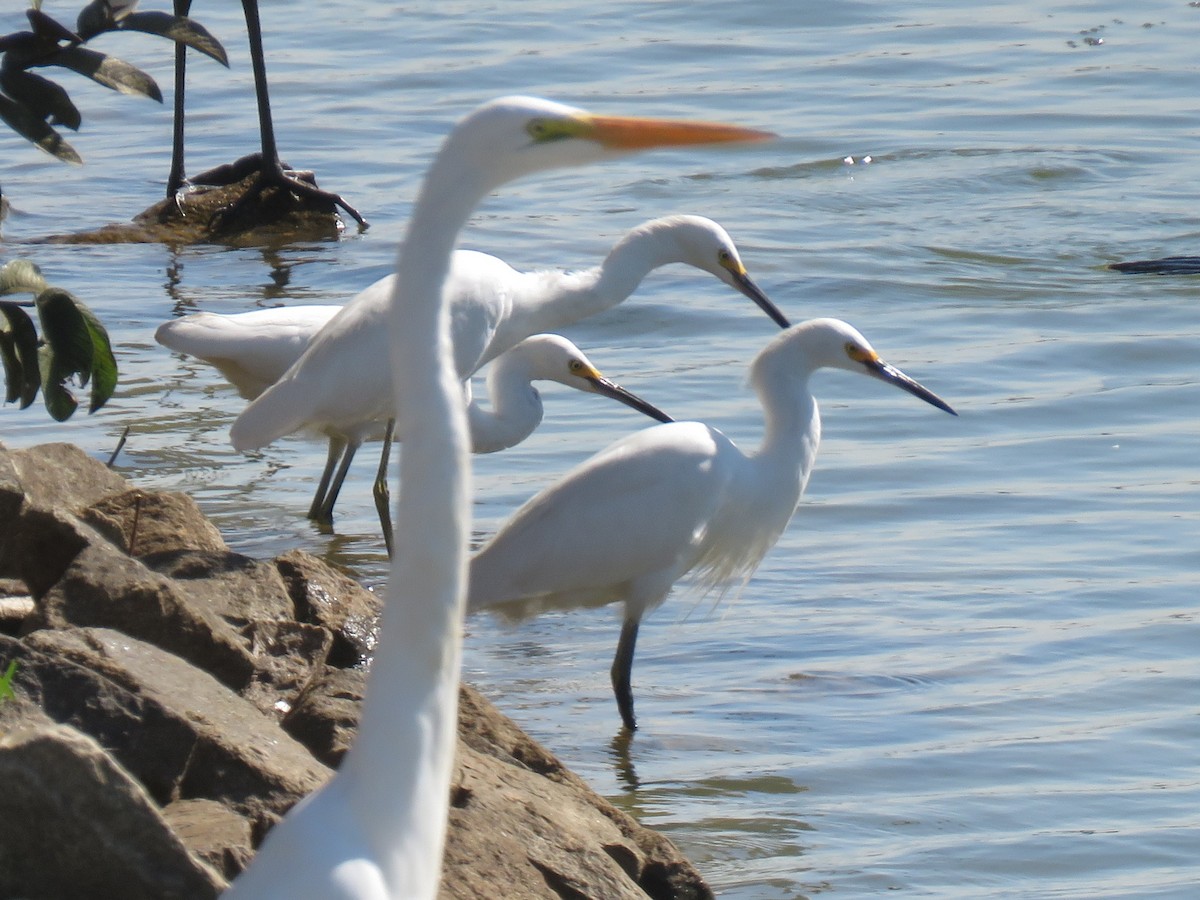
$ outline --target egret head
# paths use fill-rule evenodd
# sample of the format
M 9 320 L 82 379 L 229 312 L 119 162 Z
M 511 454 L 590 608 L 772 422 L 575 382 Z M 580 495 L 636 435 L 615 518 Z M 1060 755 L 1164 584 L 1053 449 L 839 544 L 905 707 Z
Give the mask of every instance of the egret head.
M 517 355 L 523 360 L 526 377 L 531 381 L 554 381 L 582 391 L 606 396 L 661 422 L 674 421 L 671 417 L 604 376 L 580 349 L 570 341 L 558 335 L 542 334 L 525 339 L 505 355 Z
M 679 215 L 656 220 L 651 224 L 665 233 L 670 233 L 678 249 L 678 260 L 709 272 L 749 298 L 781 328 L 788 328 L 790 323 L 760 288 L 751 279 L 733 240 L 722 226 L 708 218 L 691 215 Z
M 581 109 L 540 98 L 509 96 L 492 101 L 476 109 L 458 126 L 454 142 L 461 155 L 483 177 L 489 190 L 522 175 L 554 168 L 580 165 L 612 155 L 664 147 L 766 140 L 774 136 L 766 132 L 721 124 L 646 118 L 593 115 Z
M 946 402 L 898 369 L 882 360 L 879 355 L 863 335 L 844 321 L 830 318 L 808 320 L 792 328 L 774 340 L 760 356 L 765 366 L 779 370 L 784 366 L 805 376 L 819 368 L 836 368 L 868 375 L 900 388 L 952 415 L 958 415 Z

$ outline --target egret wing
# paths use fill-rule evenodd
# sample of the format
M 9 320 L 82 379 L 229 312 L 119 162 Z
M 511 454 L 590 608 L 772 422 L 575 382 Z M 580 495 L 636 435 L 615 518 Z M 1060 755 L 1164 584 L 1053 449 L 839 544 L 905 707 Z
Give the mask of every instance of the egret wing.
M 727 453 L 732 446 L 722 434 L 699 423 L 671 423 L 647 429 L 617 442 L 526 503 L 472 561 L 469 607 L 475 609 L 517 601 L 536 600 L 535 607 L 558 607 L 604 603 L 618 598 L 630 582 L 660 572 L 686 572 L 703 540 L 705 530 L 720 505 L 731 475 Z

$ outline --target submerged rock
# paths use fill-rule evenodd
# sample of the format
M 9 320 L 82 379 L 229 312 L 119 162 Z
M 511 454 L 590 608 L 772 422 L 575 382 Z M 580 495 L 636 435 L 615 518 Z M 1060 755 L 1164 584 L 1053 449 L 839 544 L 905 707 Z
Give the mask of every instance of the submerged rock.
M 14 696 L 0 705 L 0 823 L 0 897 L 214 897 L 246 864 L 266 832 L 291 805 L 329 778 L 353 740 L 381 601 L 346 575 L 299 550 L 262 562 L 233 553 L 186 495 L 140 491 L 74 447 L 54 445 L 0 456 L 0 595 L 21 601 L 0 624 L 0 673 L 15 659 Z M 707 898 L 713 894 L 671 842 L 614 808 L 466 685 L 460 694 L 460 737 L 442 891 L 445 898 Z
M 210 185 L 200 184 L 157 202 L 127 223 L 110 224 L 94 230 L 53 235 L 38 239 L 34 243 L 76 244 L 161 243 L 178 246 L 202 243 L 213 243 L 239 247 L 254 246 L 281 246 L 293 243 L 337 239 L 343 231 L 343 223 L 331 203 L 302 197 L 292 192 L 269 187 L 231 215 L 222 215 L 242 199 L 256 179 L 255 173 L 228 184 Z M 315 185 L 312 172 L 294 173 Z

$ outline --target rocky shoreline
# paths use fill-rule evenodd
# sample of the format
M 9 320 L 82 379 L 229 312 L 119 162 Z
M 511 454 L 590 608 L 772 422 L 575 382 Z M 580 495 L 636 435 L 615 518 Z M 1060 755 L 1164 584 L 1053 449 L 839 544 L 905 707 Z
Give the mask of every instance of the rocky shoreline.
M 0 704 L 0 897 L 210 898 L 242 869 L 267 831 L 296 801 L 328 779 L 353 738 L 380 599 L 316 557 L 296 550 L 264 562 L 233 553 L 187 494 L 142 491 L 69 443 L 0 452 L 0 675 L 16 660 L 13 695 Z M 670 841 L 613 807 L 467 685 L 460 695 L 458 746 L 442 898 L 708 898 L 713 893 Z

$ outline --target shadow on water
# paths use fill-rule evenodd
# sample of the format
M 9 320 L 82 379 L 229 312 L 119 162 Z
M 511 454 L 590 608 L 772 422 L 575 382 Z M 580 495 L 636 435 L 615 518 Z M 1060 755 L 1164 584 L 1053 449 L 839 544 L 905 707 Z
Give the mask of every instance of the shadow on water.
M 619 784 L 628 793 L 635 793 L 641 785 L 631 755 L 631 747 L 635 733 L 626 727 L 622 726 L 609 744 L 609 752 Z

